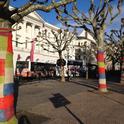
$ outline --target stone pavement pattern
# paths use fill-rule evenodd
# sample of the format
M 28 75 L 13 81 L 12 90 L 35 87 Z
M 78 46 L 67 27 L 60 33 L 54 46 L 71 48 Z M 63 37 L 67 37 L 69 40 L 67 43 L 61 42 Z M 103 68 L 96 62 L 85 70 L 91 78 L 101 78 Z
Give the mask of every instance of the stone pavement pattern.
M 38 122 L 33 123 L 33 118 L 29 119 L 30 123 L 31 124 L 124 124 L 124 96 L 123 92 L 122 92 L 109 91 L 108 93 L 104 94 L 99 93 L 95 90 L 96 84 L 95 80 L 91 80 L 79 79 L 75 79 L 71 82 L 62 83 L 58 81 L 50 80 L 42 81 L 39 83 L 36 82 L 32 84 L 24 85 L 20 86 L 19 91 L 19 95 L 18 102 L 17 111 L 22 111 L 26 116 L 26 112 L 28 112 L 45 119 L 42 121 L 38 120 Z M 71 103 L 67 104 L 66 104 L 57 108 L 54 105 L 50 100 L 50 98 L 53 98 L 55 94 L 61 94 L 63 97 Z M 124 90 L 124 86 L 117 86 L 118 87 L 117 91 L 121 91 Z M 115 90 L 116 88 L 116 85 L 114 85 Z M 109 86 L 110 88 L 111 90 L 111 86 Z

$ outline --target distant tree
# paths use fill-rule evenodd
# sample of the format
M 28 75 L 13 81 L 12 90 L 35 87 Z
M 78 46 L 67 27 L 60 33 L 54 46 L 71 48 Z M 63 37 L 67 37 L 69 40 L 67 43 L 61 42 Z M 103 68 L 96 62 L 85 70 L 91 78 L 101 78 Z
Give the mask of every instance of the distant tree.
M 84 13 L 83 11 L 79 11 L 81 10 L 78 6 L 77 2 L 76 2 L 74 2 L 72 7 L 72 11 L 68 11 L 66 6 L 60 7 L 61 8 L 56 8 L 56 13 L 58 14 L 57 19 L 61 21 L 64 24 L 69 27 L 74 28 L 72 27 L 82 28 L 84 29 L 91 34 L 96 41 L 97 43 L 97 47 L 98 55 L 97 55 L 99 77 L 99 91 L 103 92 L 107 92 L 106 78 L 105 73 L 104 53 L 104 35 L 107 25 L 108 21 L 110 24 L 119 14 L 121 10 L 122 2 L 123 4 L 124 0 L 116 0 L 117 4 L 118 13 L 113 12 L 114 8 L 113 7 L 113 0 L 100 0 L 99 3 L 93 0 L 89 0 L 90 4 L 90 6 L 88 10 L 88 12 Z M 81 3 L 79 0 L 80 4 L 82 4 Z M 83 0 L 82 2 L 83 5 Z
M 89 77 L 89 76 L 88 72 L 90 71 L 88 71 L 89 69 L 89 63 L 90 65 L 95 58 L 96 60 L 96 55 L 97 51 L 96 48 L 96 44 L 92 41 L 89 45 L 86 40 L 82 45 L 78 45 L 78 51 L 76 55 L 78 56 L 80 60 L 83 60 L 86 68 L 86 79 L 90 78 Z
M 14 115 L 13 102 L 14 104 L 13 91 L 13 59 L 12 40 L 12 35 L 11 31 L 13 30 L 12 27 L 13 24 L 17 23 L 22 20 L 23 17 L 36 10 L 40 10 L 46 12 L 48 12 L 55 8 L 65 5 L 74 1 L 75 0 L 57 0 L 57 2 L 54 1 L 56 0 L 27 0 L 27 3 L 17 8 L 10 9 L 9 7 L 10 3 L 10 0 L 0 0 L 0 85 L 1 83 L 0 92 L 0 112 L 1 110 L 0 117 L 0 123 L 3 124 L 17 124 L 17 121 Z M 15 0 L 14 0 L 15 2 L 17 1 Z
M 118 29 L 114 30 L 111 30 L 110 34 L 105 33 L 107 44 L 106 45 L 107 50 L 106 51 L 107 58 L 108 60 L 112 60 L 113 70 L 114 68 L 115 63 L 118 63 L 116 62 L 120 63 L 121 77 L 121 81 L 119 82 L 124 83 L 124 24 L 123 22 L 120 28 L 121 29 L 116 30 Z
M 75 36 L 75 31 L 73 32 L 68 32 L 68 30 L 64 30 L 60 29 L 59 30 L 55 32 L 56 31 L 51 30 L 51 34 L 52 34 L 50 38 L 49 36 L 49 39 L 46 34 L 45 37 L 43 37 L 43 40 L 48 44 L 51 46 L 52 46 L 53 50 L 51 50 L 45 47 L 45 45 L 41 46 L 45 49 L 43 50 L 46 50 L 50 52 L 55 52 L 53 53 L 57 52 L 59 56 L 60 68 L 61 72 L 60 73 L 61 77 L 61 81 L 64 82 L 65 82 L 64 66 L 65 63 L 63 62 L 65 62 L 63 57 L 63 53 L 68 47 L 74 38 Z M 47 35 L 47 30 L 45 30 L 45 35 L 46 33 Z
M 86 41 L 83 46 L 82 44 L 82 54 L 84 59 L 86 63 L 86 79 L 90 78 L 89 77 L 89 73 L 88 75 L 89 69 L 89 64 L 91 64 L 91 63 L 94 58 L 95 56 L 96 58 L 96 48 L 95 44 L 91 42 L 90 46 L 89 44 L 88 46 Z
M 119 43 L 114 43 L 108 42 L 110 43 L 105 43 L 105 63 L 112 62 L 112 67 L 107 69 L 112 70 L 114 71 L 115 69 L 115 65 L 120 63 L 121 51 L 120 47 L 121 47 Z

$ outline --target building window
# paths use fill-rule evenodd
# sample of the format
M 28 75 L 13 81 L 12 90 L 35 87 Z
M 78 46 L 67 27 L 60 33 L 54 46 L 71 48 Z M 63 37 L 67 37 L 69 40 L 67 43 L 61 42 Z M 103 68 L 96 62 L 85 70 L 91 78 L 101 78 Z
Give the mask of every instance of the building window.
M 80 42 L 78 42 L 78 46 L 80 46 Z
M 45 37 L 46 39 L 46 35 L 47 31 L 45 28 L 43 31 L 42 29 L 42 37 Z
M 50 32 L 48 32 L 48 38 L 50 38 Z
M 76 49 L 75 52 L 75 60 L 81 60 L 81 49 Z
M 38 34 L 40 31 L 40 27 L 36 25 L 35 28 L 35 35 L 39 35 Z
M 32 33 L 32 24 L 31 23 L 27 23 L 26 28 L 26 32 L 28 37 L 31 37 Z

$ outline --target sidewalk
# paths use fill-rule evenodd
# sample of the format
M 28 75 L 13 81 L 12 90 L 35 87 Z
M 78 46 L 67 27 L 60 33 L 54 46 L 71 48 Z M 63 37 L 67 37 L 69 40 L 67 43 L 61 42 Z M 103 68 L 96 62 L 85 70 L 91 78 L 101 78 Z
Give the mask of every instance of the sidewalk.
M 85 78 L 81 79 L 83 78 L 78 78 L 74 79 L 70 82 L 75 83 L 76 83 L 76 84 L 85 86 L 90 87 L 96 90 L 97 90 L 98 86 L 98 80 L 96 79 L 90 79 L 86 80 Z M 107 81 L 108 90 L 111 91 L 112 91 L 124 94 L 124 85 L 121 85 L 121 84 L 117 82 Z
M 61 83 L 57 81 L 50 80 L 45 82 L 44 80 L 40 83 L 30 85 L 22 86 L 21 85 L 20 92 L 28 92 L 24 90 L 31 90 L 31 88 L 33 93 L 32 95 L 32 99 L 29 95 L 29 91 L 26 95 L 26 93 L 22 94 L 20 99 L 23 101 L 17 101 L 21 104 L 24 103 L 24 105 L 19 105 L 21 106 L 17 109 L 23 111 L 23 114 L 32 115 L 34 115 L 32 117 L 28 116 L 28 121 L 31 122 L 26 124 L 124 124 L 124 92 L 123 94 L 124 87 L 117 85 L 117 90 L 120 92 L 115 92 L 116 88 L 116 84 L 109 85 L 109 88 L 112 90 L 107 93 L 105 94 L 98 93 L 96 89 L 97 84 L 96 80 L 74 79 L 71 82 Z M 35 94 L 36 90 L 38 93 L 39 89 L 42 93 Z M 36 100 L 34 104 L 33 105 L 34 100 L 33 99 L 35 95 L 36 99 Z M 26 101 L 25 97 L 30 98 Z M 42 101 L 39 96 L 44 99 Z M 22 123 L 20 124 L 24 124 L 26 123 Z M 113 89 L 114 86 L 114 90 L 111 89 Z

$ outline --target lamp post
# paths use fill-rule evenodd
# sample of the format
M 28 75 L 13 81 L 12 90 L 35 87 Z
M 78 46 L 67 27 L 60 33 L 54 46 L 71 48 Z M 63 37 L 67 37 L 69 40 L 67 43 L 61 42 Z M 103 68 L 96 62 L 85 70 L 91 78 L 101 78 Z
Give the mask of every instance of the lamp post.
M 68 82 L 70 80 L 70 76 L 69 63 L 69 48 L 68 46 L 66 50 L 67 52 L 67 72 Z
M 88 72 L 89 68 L 88 69 L 89 59 L 89 55 L 90 57 L 89 50 L 90 50 L 89 45 L 88 47 L 86 40 L 83 45 L 81 47 L 83 48 L 83 52 L 84 56 L 83 57 L 85 65 L 86 73 L 86 79 L 88 79 L 88 74 L 89 76 Z

